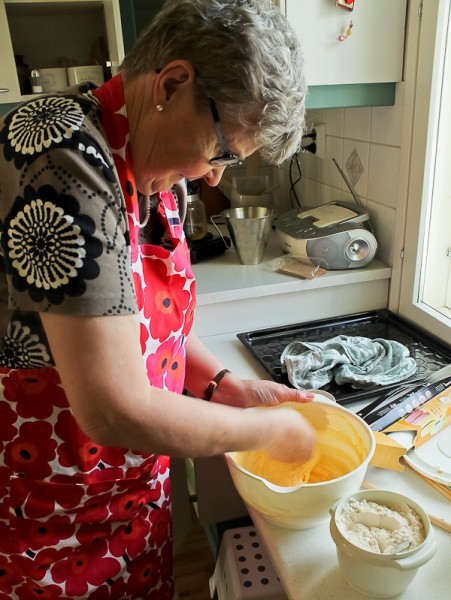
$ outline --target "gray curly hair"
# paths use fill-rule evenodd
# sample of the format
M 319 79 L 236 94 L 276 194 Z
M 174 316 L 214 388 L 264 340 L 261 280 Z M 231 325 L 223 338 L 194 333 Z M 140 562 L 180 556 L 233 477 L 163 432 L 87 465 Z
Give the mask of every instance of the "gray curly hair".
M 190 62 L 196 71 L 196 96 L 200 102 L 205 102 L 208 96 L 213 97 L 222 116 L 245 127 L 253 136 L 263 158 L 272 164 L 280 164 L 299 150 L 304 132 L 306 87 L 303 69 L 303 56 L 299 40 L 284 16 L 269 0 L 166 0 L 162 8 L 148 27 L 141 34 L 132 50 L 126 56 L 121 67 L 127 76 L 132 78 L 162 67 L 173 60 L 182 59 Z

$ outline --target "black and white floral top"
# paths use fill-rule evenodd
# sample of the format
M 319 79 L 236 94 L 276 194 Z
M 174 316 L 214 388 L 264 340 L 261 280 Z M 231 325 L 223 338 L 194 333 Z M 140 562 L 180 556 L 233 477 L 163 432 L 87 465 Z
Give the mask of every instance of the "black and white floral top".
M 41 96 L 20 105 L 0 120 L 0 366 L 12 368 L 37 368 L 54 363 L 38 313 L 42 311 L 86 315 L 134 314 L 137 310 L 133 287 L 129 253 L 130 249 L 125 203 L 112 157 L 100 121 L 98 101 L 91 92 L 92 86 L 74 87 L 62 94 Z
M 170 457 L 126 448 L 104 446 L 89 438 L 79 426 L 50 352 L 40 319 L 41 311 L 89 315 L 138 314 L 141 356 L 150 386 L 181 394 L 185 383 L 186 341 L 192 326 L 195 307 L 195 285 L 179 207 L 171 191 L 163 191 L 146 200 L 144 215 L 133 172 L 127 112 L 120 73 L 97 89 L 75 89 L 73 93 L 40 97 L 20 106 L 0 122 L 0 200 L 1 264 L 0 280 L 2 305 L 0 332 L 0 598 L 83 598 L 119 600 L 130 598 L 165 600 L 174 596 L 171 534 Z

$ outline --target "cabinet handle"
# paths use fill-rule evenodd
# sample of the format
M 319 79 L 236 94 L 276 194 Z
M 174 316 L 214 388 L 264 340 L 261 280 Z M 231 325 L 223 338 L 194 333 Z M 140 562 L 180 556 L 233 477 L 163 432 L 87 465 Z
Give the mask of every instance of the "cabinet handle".
M 0 93 L 6 93 L 10 91 L 9 88 L 0 88 Z

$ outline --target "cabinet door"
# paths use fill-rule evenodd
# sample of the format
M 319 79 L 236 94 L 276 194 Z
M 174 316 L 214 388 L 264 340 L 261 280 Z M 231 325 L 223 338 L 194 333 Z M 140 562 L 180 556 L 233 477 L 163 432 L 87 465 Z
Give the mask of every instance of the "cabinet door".
M 115 74 L 124 56 L 119 0 L 0 0 L 0 88 L 9 89 L 9 92 L 0 93 L 0 103 L 18 102 L 27 96 L 21 96 L 16 70 L 14 55 L 22 55 L 30 69 L 37 69 L 57 67 L 69 64 L 76 66 L 84 66 L 94 64 L 103 64 L 106 60 L 110 61 L 113 74 Z M 103 62 L 94 63 L 94 48 L 97 42 L 97 55 L 101 56 Z M 101 39 L 104 43 L 98 44 Z
M 0 0 L 0 88 L 0 103 L 12 103 L 20 100 L 20 91 L 18 79 L 15 66 L 14 54 L 5 10 L 4 1 Z
M 353 12 L 336 7 L 334 0 L 285 0 L 286 15 L 291 24 L 299 35 L 304 50 L 306 79 L 309 86 L 394 82 L 402 81 L 402 74 L 407 0 L 355 0 Z M 345 36 L 352 22 L 351 34 L 342 41 L 338 40 L 339 36 Z
M 107 34 L 107 40 L 109 52 L 109 56 L 111 63 L 112 74 L 115 75 L 124 57 L 124 48 L 120 9 L 119 0 L 103 1 L 105 14 L 105 22 Z

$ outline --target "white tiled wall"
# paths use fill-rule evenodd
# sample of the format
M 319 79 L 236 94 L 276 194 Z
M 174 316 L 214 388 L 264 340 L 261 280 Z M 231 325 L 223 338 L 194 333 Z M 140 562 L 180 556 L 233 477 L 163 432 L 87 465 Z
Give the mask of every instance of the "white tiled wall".
M 355 202 L 346 184 L 332 160 L 336 159 L 351 181 L 362 203 L 368 210 L 378 245 L 377 257 L 389 266 L 393 266 L 394 236 L 399 199 L 401 150 L 404 102 L 404 82 L 397 85 L 396 103 L 391 107 L 366 107 L 307 111 L 307 132 L 317 123 L 325 123 L 325 159 L 320 159 L 308 152 L 303 152 L 298 155 L 302 178 L 296 186 L 296 194 L 303 210 L 336 200 Z M 296 207 L 294 198 L 290 191 L 290 164 L 286 163 L 278 168 L 253 161 L 251 173 L 247 164 L 228 170 L 224 176 L 230 178 L 234 175 L 244 176 L 254 174 L 270 175 L 272 185 L 280 185 L 273 194 L 274 206 L 277 215 Z M 360 177 L 355 182 L 348 167 L 351 155 L 356 159 L 361 171 Z M 292 164 L 292 179 L 296 180 L 299 176 L 296 165 Z
M 363 204 L 368 209 L 379 247 L 377 257 L 390 266 L 393 264 L 393 245 L 399 195 L 399 181 L 403 117 L 404 89 L 402 83 L 397 86 L 396 104 L 392 107 L 371 107 L 336 109 L 326 109 L 309 112 L 307 116 L 308 129 L 317 123 L 324 123 L 326 127 L 325 159 L 320 159 L 308 153 L 301 153 L 300 160 L 302 178 L 296 189 L 302 208 L 317 206 L 333 200 L 345 200 L 353 202 L 353 198 L 331 158 L 335 158 L 352 182 L 352 172 L 346 166 L 352 153 L 362 171 L 358 180 L 354 183 L 354 187 Z M 279 193 L 279 211 L 292 209 L 289 188 L 289 165 L 285 164 L 274 173 L 273 178 L 281 182 Z

